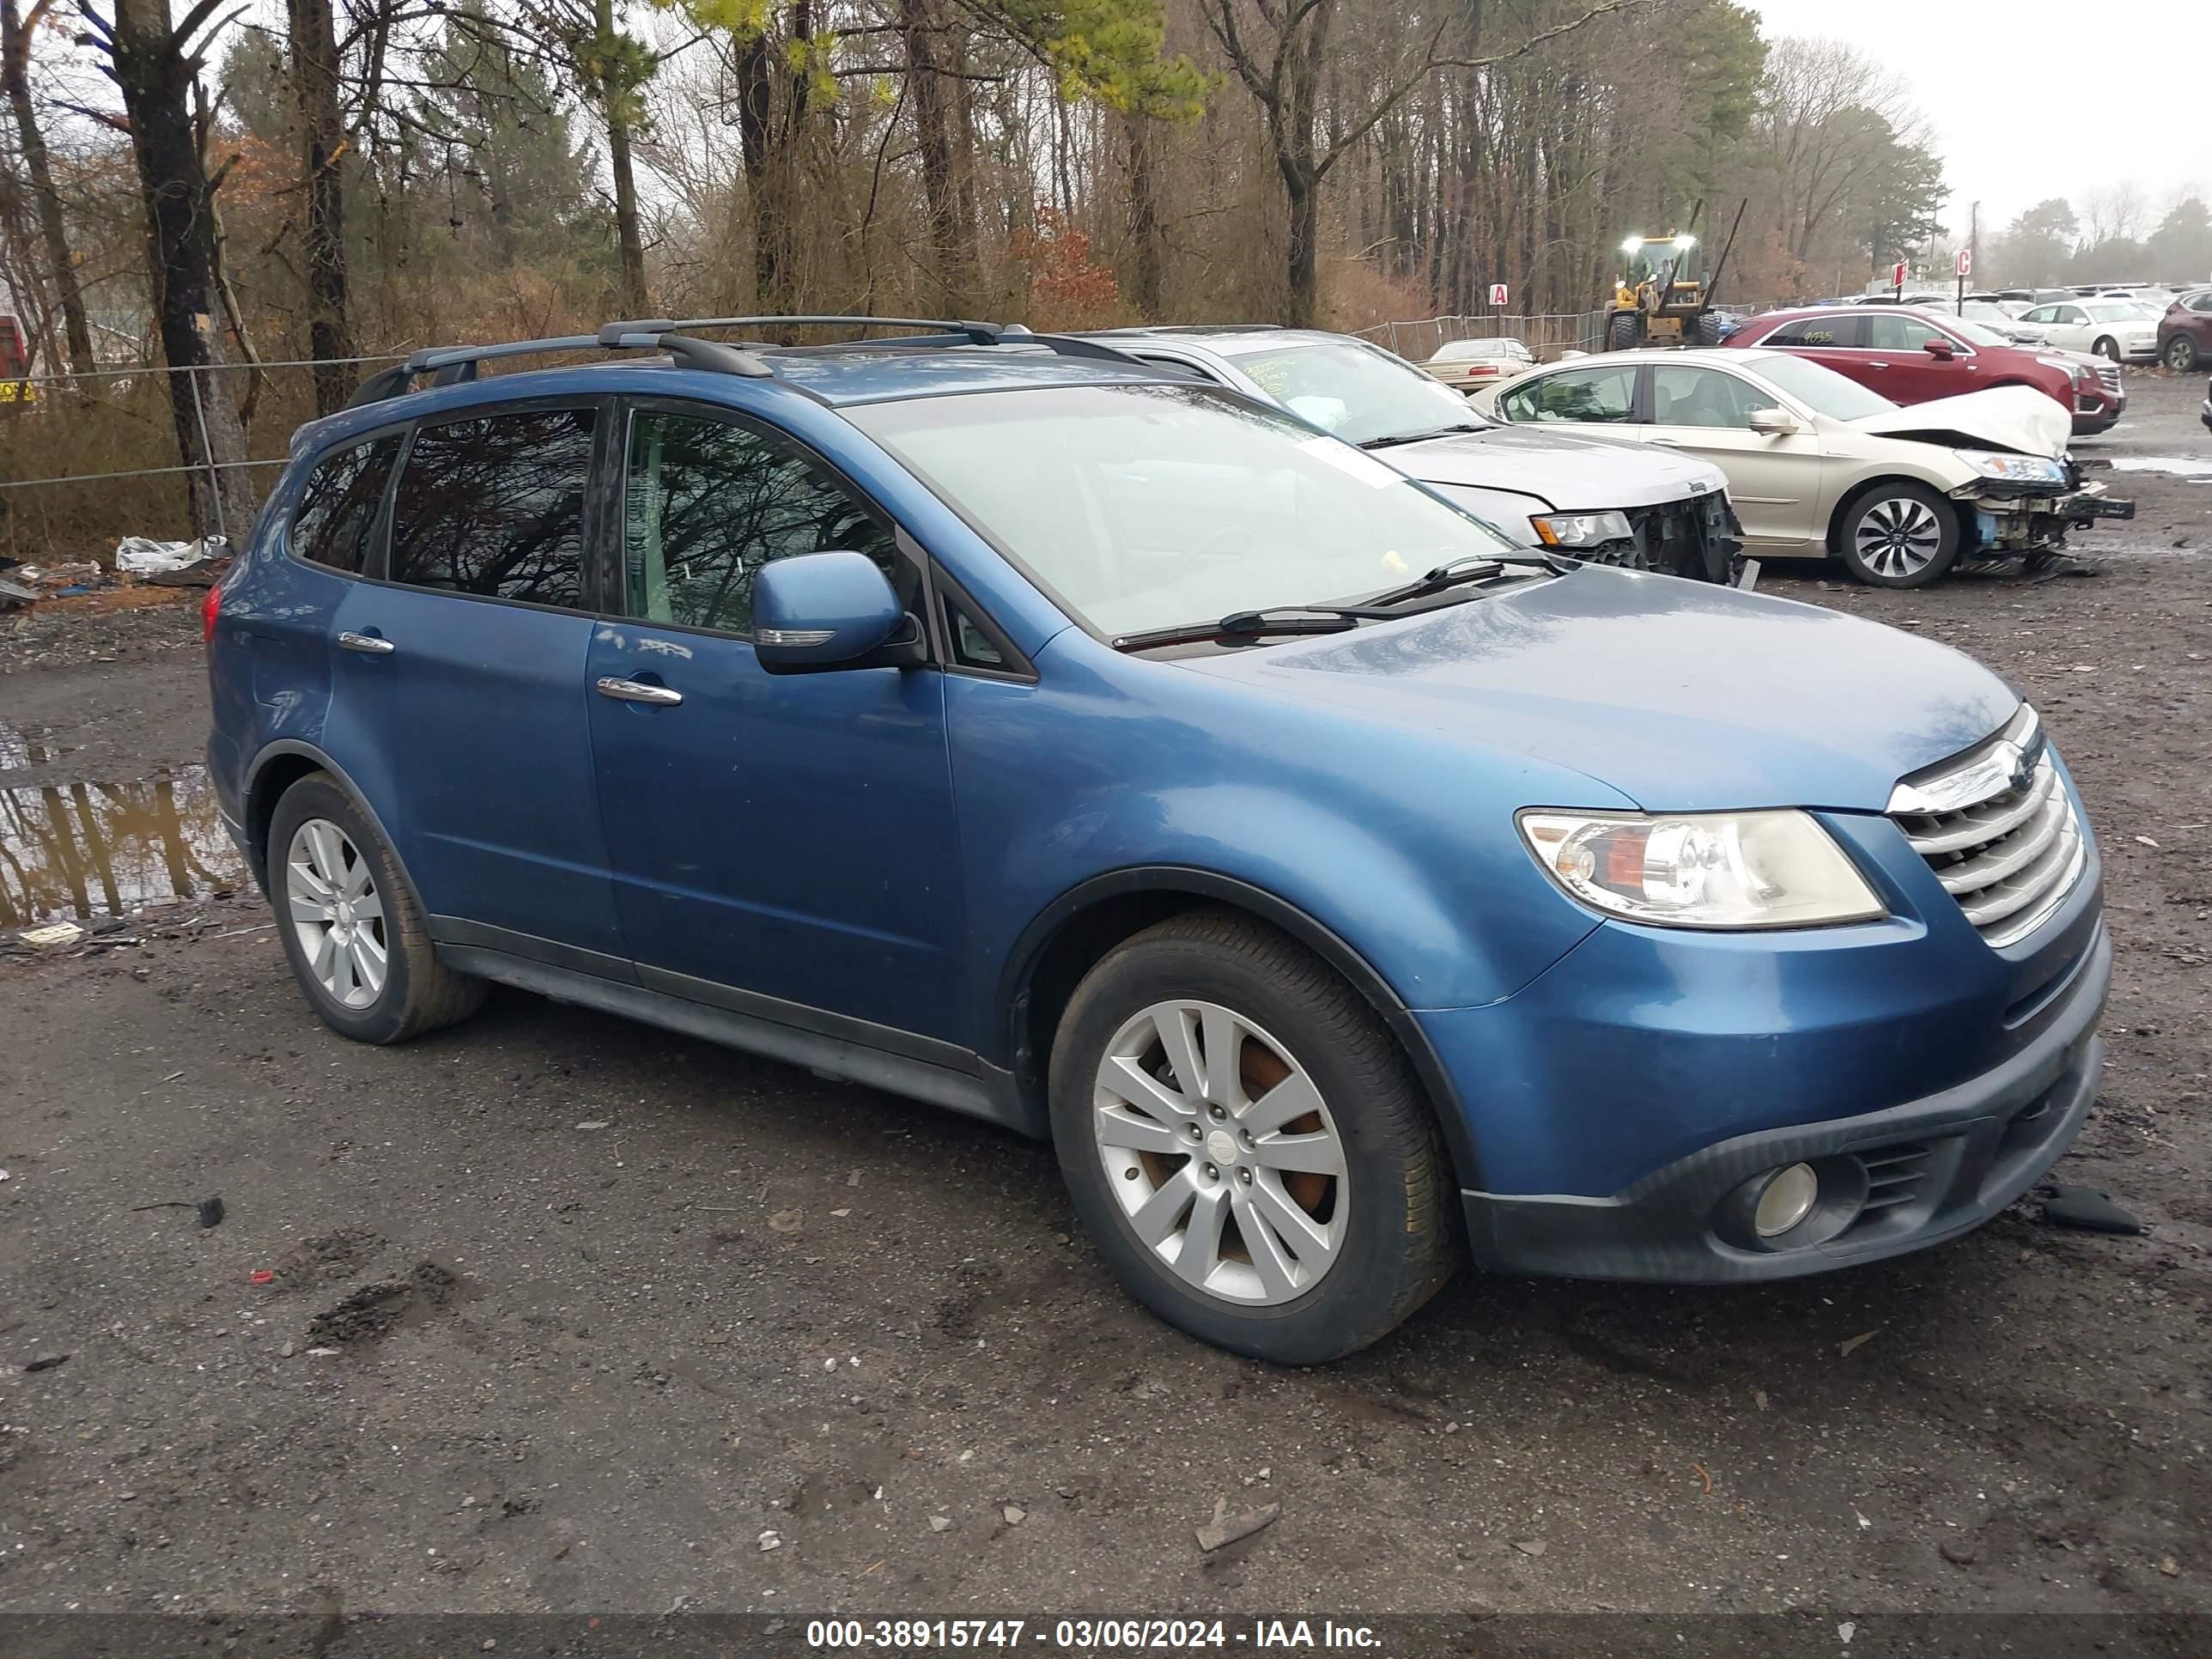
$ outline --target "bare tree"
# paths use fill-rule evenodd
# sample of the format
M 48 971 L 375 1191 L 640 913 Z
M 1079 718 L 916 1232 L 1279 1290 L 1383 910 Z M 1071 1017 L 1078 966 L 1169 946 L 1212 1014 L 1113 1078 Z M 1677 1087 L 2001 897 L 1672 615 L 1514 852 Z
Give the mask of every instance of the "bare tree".
M 89 374 L 95 368 L 88 318 L 59 192 L 55 183 L 46 144 L 33 104 L 28 73 L 31 40 L 51 14 L 54 0 L 35 0 L 29 12 L 19 17 L 15 0 L 0 0 L 0 83 L 11 109 L 48 268 L 47 276 L 62 311 L 70 368 L 76 374 Z

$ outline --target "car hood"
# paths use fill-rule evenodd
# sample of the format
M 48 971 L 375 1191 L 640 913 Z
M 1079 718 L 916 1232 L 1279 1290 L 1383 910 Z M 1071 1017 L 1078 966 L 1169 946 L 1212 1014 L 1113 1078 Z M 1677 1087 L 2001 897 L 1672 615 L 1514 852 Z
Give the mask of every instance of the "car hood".
M 1891 437 L 1921 440 L 1955 447 L 1993 449 L 2061 459 L 2071 434 L 2071 417 L 2065 408 L 2045 392 L 2028 386 L 1999 386 L 1878 412 L 1847 423 L 1857 430 Z
M 1582 772 L 1655 811 L 1786 806 L 1881 812 L 1898 778 L 1965 750 L 2002 726 L 2021 700 L 2000 678 L 1960 653 L 1916 635 L 1814 606 L 1674 578 L 1586 567 L 1560 579 L 1534 579 L 1425 616 L 1290 643 L 1179 659 L 1176 666 L 1521 753 Z
M 1726 489 L 1726 478 L 1716 466 L 1689 456 L 1658 453 L 1634 441 L 1553 429 L 1534 431 L 1503 425 L 1386 447 L 1374 452 L 1377 458 L 1424 482 L 1534 494 L 1560 512 L 1651 506 Z

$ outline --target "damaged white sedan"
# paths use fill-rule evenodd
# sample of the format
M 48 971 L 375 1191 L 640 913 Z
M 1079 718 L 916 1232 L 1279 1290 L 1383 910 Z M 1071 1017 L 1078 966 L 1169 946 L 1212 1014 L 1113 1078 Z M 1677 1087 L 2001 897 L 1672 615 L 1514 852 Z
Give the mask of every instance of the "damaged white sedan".
M 2109 498 L 2068 453 L 2069 413 L 2039 390 L 2008 386 L 1902 407 L 1823 366 L 1786 352 L 1746 349 L 1629 350 L 1540 371 L 1473 398 L 1475 405 L 1511 423 L 1566 423 L 1696 455 L 1725 473 L 1748 556 L 1759 558 L 1836 556 L 1863 583 L 1912 588 L 1934 581 L 1962 561 L 2049 560 L 2063 550 L 2069 530 L 2101 518 L 2132 518 L 2133 503 Z

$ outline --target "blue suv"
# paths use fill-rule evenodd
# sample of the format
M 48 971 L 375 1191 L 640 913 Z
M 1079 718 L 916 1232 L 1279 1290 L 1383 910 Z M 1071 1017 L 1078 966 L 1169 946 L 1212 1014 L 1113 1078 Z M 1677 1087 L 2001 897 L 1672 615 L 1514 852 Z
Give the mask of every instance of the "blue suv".
M 797 327 L 781 319 L 612 325 L 599 336 L 420 354 L 301 434 L 248 549 L 208 602 L 214 779 L 309 1003 L 343 1036 L 392 1043 L 463 1018 L 495 981 L 703 1036 L 1049 1137 L 1088 1233 L 1124 1286 L 1165 1319 L 1215 1344 L 1283 1363 L 1324 1362 L 1389 1332 L 1468 1257 L 1489 1269 L 1705 1283 L 1778 1279 L 1887 1256 L 1961 1234 L 2018 1197 L 2073 1141 L 2096 1093 L 2109 961 L 2096 849 L 2071 781 L 2029 706 L 1995 675 L 1942 646 L 1814 607 L 1522 550 L 1381 460 L 1228 390 L 1166 378 L 1105 344 L 957 323 L 826 347 L 737 345 L 707 332 Z M 611 358 L 478 378 L 488 359 L 594 347 Z

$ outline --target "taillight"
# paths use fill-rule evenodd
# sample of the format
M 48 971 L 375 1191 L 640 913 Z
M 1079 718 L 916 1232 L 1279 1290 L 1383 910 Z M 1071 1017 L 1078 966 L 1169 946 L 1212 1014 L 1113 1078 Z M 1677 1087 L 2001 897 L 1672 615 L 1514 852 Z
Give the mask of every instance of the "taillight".
M 219 584 L 210 587 L 200 606 L 203 623 L 204 644 L 211 644 L 222 605 L 222 589 Z

